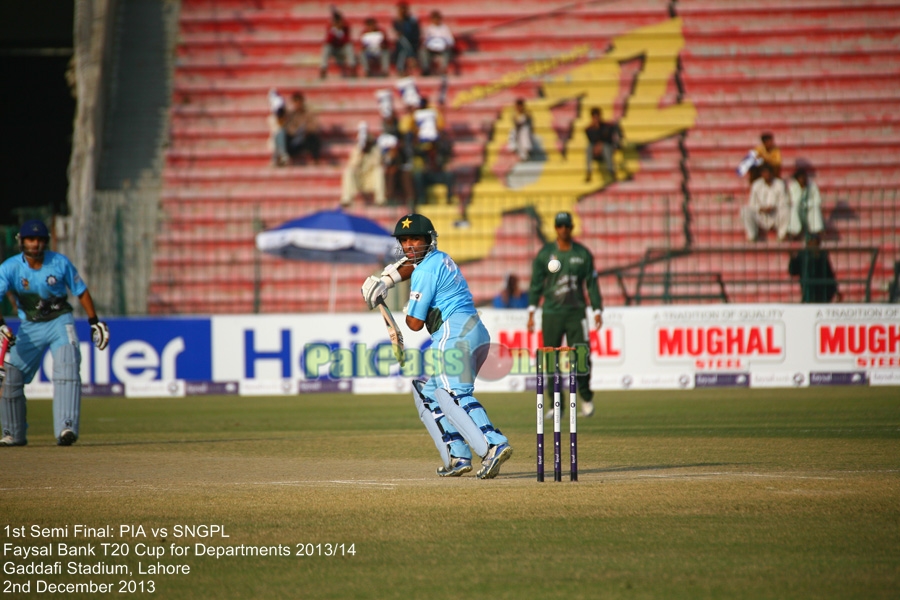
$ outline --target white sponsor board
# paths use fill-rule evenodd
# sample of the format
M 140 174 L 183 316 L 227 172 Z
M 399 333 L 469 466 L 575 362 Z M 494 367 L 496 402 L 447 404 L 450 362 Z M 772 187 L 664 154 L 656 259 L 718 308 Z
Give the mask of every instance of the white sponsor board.
M 900 308 L 889 305 L 707 305 L 610 308 L 604 312 L 604 328 L 590 333 L 592 385 L 595 389 L 678 389 L 719 386 L 786 387 L 858 383 L 860 377 L 880 385 L 900 385 Z M 231 348 L 227 354 L 216 353 L 213 365 L 214 379 L 226 380 L 238 372 L 249 378 L 272 377 L 301 378 L 330 375 L 336 378 L 353 378 L 356 393 L 385 393 L 408 388 L 405 382 L 414 377 L 429 376 L 426 346 L 431 342 L 424 332 L 404 331 L 408 351 L 422 357 L 407 362 L 411 369 L 403 372 L 391 360 L 389 340 L 378 315 L 362 314 L 214 318 L 212 348 Z M 534 351 L 543 345 L 539 331 L 526 332 L 527 311 L 484 309 L 480 313 L 495 346 L 476 384 L 481 391 L 518 391 L 534 384 Z M 811 382 L 812 372 L 820 375 Z
M 591 381 L 593 389 L 684 389 L 698 387 L 794 387 L 818 385 L 900 385 L 900 305 L 726 305 L 607 308 L 602 329 L 590 332 Z M 101 357 L 83 342 L 82 378 L 93 372 L 95 384 L 110 383 L 107 370 L 120 380 L 127 374 L 125 395 L 180 396 L 188 393 L 183 382 L 190 379 L 194 392 L 208 376 L 213 391 L 232 381 L 241 395 L 291 395 L 320 390 L 378 394 L 408 392 L 410 379 L 433 375 L 435 360 L 429 334 L 406 329 L 402 313 L 396 313 L 406 341 L 406 365 L 402 370 L 396 361 L 381 316 L 375 312 L 354 313 L 214 316 L 208 319 L 208 340 L 197 340 L 198 333 L 144 343 L 139 333 L 121 343 L 111 359 Z M 527 310 L 484 309 L 480 313 L 494 344 L 475 385 L 478 391 L 522 391 L 534 387 L 534 352 L 542 346 L 539 317 L 536 332 L 526 331 Z M 37 380 L 25 388 L 30 398 L 51 397 L 52 385 Z M 210 375 L 181 374 L 188 366 L 206 364 Z M 165 329 L 171 319 L 148 320 L 147 329 Z M 52 360 L 43 369 L 51 373 Z

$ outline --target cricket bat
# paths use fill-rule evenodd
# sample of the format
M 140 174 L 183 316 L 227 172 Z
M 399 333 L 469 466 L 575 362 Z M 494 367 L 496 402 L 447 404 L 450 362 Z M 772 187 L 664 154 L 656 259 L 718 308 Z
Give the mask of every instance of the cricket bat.
M 401 367 L 403 366 L 405 361 L 404 350 L 404 340 L 401 331 L 390 310 L 386 305 L 382 297 L 377 297 L 376 302 L 383 317 L 393 347 L 394 353 Z

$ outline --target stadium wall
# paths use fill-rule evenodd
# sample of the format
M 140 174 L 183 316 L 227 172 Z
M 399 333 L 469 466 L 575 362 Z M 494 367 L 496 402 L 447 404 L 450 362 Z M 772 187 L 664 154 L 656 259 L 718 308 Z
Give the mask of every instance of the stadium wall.
M 608 308 L 604 313 L 605 326 L 591 339 L 592 387 L 598 390 L 649 389 L 686 389 L 698 387 L 798 387 L 821 385 L 900 385 L 900 307 L 889 305 L 809 305 L 751 304 L 744 305 Z M 83 341 L 81 372 L 85 395 L 123 395 L 131 397 L 175 397 L 204 394 L 291 395 L 313 392 L 396 393 L 408 391 L 407 378 L 430 374 L 429 337 L 422 332 L 406 332 L 407 363 L 401 376 L 380 317 L 371 313 L 341 314 L 216 316 L 197 318 L 121 318 L 108 321 L 113 335 L 109 348 L 102 353 Z M 480 391 L 523 391 L 534 388 L 534 376 L 528 354 L 514 350 L 540 347 L 539 335 L 525 332 L 525 311 L 484 309 L 481 314 L 495 344 L 477 384 Z M 25 388 L 29 398 L 52 398 L 52 356 L 47 353 L 40 374 Z M 79 339 L 90 340 L 88 322 L 77 321 Z

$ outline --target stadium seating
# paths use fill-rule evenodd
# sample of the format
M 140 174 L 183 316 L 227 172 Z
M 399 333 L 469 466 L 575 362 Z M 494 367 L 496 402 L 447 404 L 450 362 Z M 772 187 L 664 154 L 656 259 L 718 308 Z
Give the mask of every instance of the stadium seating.
M 785 177 L 799 160 L 813 164 L 826 204 L 829 245 L 881 247 L 872 300 L 882 300 L 900 250 L 898 206 L 900 139 L 896 107 L 900 94 L 900 2 L 846 4 L 835 0 L 811 0 L 795 4 L 701 0 L 579 3 L 501 0 L 486 7 L 472 2 L 410 5 L 419 19 L 438 7 L 458 39 L 460 53 L 449 78 L 445 118 L 454 139 L 453 167 L 460 183 L 456 198 L 419 207 L 437 223 L 442 246 L 462 263 L 478 303 L 488 302 L 511 271 L 527 284 L 532 259 L 555 211 L 569 208 L 576 214 L 578 238 L 594 250 L 598 270 L 605 272 L 639 262 L 647 248 L 729 248 L 728 254 L 679 259 L 674 269 L 721 273 L 725 281 L 748 280 L 751 269 L 776 284 L 729 294 L 729 301 L 789 301 L 798 299 L 785 268 L 786 254 L 744 261 L 734 249 L 748 248 L 736 215 L 749 190 L 734 168 L 763 131 L 772 131 L 783 154 Z M 292 263 L 255 253 L 254 234 L 287 220 L 337 205 L 341 171 L 361 120 L 377 131 L 376 91 L 392 87 L 395 78 L 341 78 L 333 66 L 321 81 L 318 63 L 327 15 L 324 5 L 276 0 L 182 0 L 169 145 L 149 310 L 154 313 L 328 311 L 323 285 L 336 272 L 334 310 L 359 310 L 359 283 L 374 267 Z M 285 94 L 301 89 L 322 118 L 324 164 L 271 167 L 266 93 L 273 87 Z M 596 104 L 623 122 L 628 144 L 620 157 L 618 181 L 583 182 L 585 106 Z M 536 110 L 536 131 L 547 152 L 546 162 L 516 166 L 504 150 L 510 105 L 521 96 Z M 395 2 L 341 3 L 356 37 L 366 16 L 388 29 Z M 406 211 L 403 206 L 374 207 L 358 199 L 352 208 L 389 228 Z M 628 301 L 611 274 L 602 276 L 608 306 Z M 442 83 L 436 77 L 416 77 L 421 93 L 436 100 Z M 845 262 L 835 267 L 856 273 L 860 268 Z

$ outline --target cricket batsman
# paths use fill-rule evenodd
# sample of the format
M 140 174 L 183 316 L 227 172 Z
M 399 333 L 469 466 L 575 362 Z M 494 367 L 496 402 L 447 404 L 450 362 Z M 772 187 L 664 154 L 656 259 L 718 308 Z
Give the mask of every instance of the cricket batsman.
M 435 355 L 435 374 L 425 382 L 414 381 L 413 395 L 421 419 L 441 455 L 444 465 L 436 470 L 440 477 L 456 477 L 472 470 L 472 450 L 482 458 L 482 466 L 476 474 L 479 479 L 496 478 L 502 464 L 512 456 L 512 448 L 503 434 L 493 426 L 484 408 L 474 396 L 474 381 L 488 353 L 490 337 L 476 310 L 469 287 L 459 268 L 449 255 L 437 249 L 437 234 L 431 221 L 421 214 L 407 214 L 396 225 L 393 233 L 405 255 L 401 260 L 385 268 L 380 276 L 370 276 L 362 285 L 362 295 L 371 310 L 395 283 L 406 280 L 411 282 L 410 298 L 406 310 L 406 324 L 413 332 L 425 328 L 431 334 L 432 344 L 430 351 Z
M 45 350 L 49 348 L 53 357 L 53 403 L 54 431 L 58 446 L 70 446 L 78 439 L 81 401 L 80 353 L 72 306 L 68 301 L 69 290 L 78 298 L 89 319 L 93 344 L 102 351 L 109 343 L 108 325 L 98 319 L 88 288 L 69 259 L 61 254 L 48 250 L 50 234 L 45 224 L 39 220 L 30 220 L 22 226 L 17 237 L 21 252 L 0 263 L 0 297 L 10 291 L 14 296 L 21 324 L 15 336 L 0 315 L 0 333 L 8 342 L 10 349 L 6 358 L 6 377 L 0 393 L 0 423 L 2 427 L 0 446 L 23 446 L 27 444 L 26 400 L 23 385 L 32 381 L 40 366 Z

